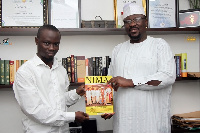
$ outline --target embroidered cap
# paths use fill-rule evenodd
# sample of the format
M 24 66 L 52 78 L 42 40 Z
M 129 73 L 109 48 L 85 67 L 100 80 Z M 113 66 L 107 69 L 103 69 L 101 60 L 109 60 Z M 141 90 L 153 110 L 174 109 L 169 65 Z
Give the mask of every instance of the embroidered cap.
M 125 17 L 135 14 L 141 14 L 145 15 L 145 14 L 143 6 L 138 5 L 133 3 L 130 3 L 126 4 L 123 8 L 123 18 L 127 18 Z

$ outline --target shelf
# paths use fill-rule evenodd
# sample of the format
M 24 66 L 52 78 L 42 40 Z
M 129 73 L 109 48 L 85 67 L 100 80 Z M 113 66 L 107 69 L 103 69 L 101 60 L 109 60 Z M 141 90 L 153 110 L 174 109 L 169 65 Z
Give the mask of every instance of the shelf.
M 85 83 L 83 82 L 79 83 L 70 83 L 70 86 L 79 86 Z M 0 89 L 5 88 L 12 88 L 12 85 L 0 85 Z
M 200 78 L 200 77 L 177 77 L 176 80 L 177 81 L 190 80 L 199 80 Z
M 59 29 L 62 35 L 126 35 L 126 33 L 124 29 L 122 28 L 61 28 Z M 147 34 L 150 35 L 157 35 L 164 34 L 162 35 L 169 34 L 198 34 L 200 33 L 200 29 L 199 27 L 197 28 L 148 28 L 147 30 Z M 18 28 L 14 27 L 16 28 L 0 28 L 0 36 L 36 36 L 38 29 L 39 28 Z
M 177 77 L 176 80 L 177 81 L 190 80 L 200 80 L 200 77 Z M 83 82 L 79 83 L 70 83 L 70 86 L 79 86 L 85 83 Z M 0 85 L 0 89 L 5 88 L 12 88 L 12 85 Z

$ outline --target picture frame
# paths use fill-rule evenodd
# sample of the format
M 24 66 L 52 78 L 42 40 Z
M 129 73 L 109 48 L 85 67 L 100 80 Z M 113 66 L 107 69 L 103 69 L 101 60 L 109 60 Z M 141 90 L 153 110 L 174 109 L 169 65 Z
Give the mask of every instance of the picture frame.
M 146 7 L 147 3 L 146 5 L 146 0 L 114 0 L 114 16 L 116 23 L 116 28 L 121 28 L 125 27 L 122 25 L 124 25 L 123 20 L 123 8 L 125 4 L 130 3 L 135 3 L 143 6 L 144 8 L 145 13 L 147 14 L 147 9 Z
M 48 9 L 49 19 L 48 23 L 57 27 L 58 28 L 81 28 L 81 0 L 50 0 L 52 1 L 48 3 Z
M 148 28 L 177 28 L 178 26 L 178 14 L 179 10 L 178 5 L 178 0 L 167 0 L 169 1 L 163 0 L 147 0 L 147 10 L 148 24 Z
M 14 27 L 23 28 L 28 28 L 28 27 L 32 28 L 36 28 L 41 26 L 45 24 L 47 24 L 47 0 L 32 0 L 28 1 L 24 0 L 0 0 L 0 14 L 1 12 L 0 19 L 0 27 L 4 27 L 6 28 L 10 27 L 10 28 Z

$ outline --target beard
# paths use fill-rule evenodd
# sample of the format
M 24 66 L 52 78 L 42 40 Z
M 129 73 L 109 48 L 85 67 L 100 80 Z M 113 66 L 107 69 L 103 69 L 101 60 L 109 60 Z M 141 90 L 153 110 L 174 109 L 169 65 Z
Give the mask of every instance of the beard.
M 129 36 L 131 40 L 135 41 L 139 41 L 141 38 L 141 34 L 140 33 L 136 36 L 131 36 L 131 34 L 127 35 Z

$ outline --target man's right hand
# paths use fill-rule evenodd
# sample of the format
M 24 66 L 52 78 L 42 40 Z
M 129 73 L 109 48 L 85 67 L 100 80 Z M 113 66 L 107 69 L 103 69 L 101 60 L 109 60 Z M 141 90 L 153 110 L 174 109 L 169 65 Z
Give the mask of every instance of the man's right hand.
M 112 113 L 106 113 L 101 115 L 101 117 L 105 119 L 106 121 L 106 119 L 110 119 L 115 113 L 116 112 Z
M 86 113 L 79 111 L 77 112 L 75 112 L 75 121 L 82 123 L 83 122 L 86 120 L 89 120 L 89 115 Z

